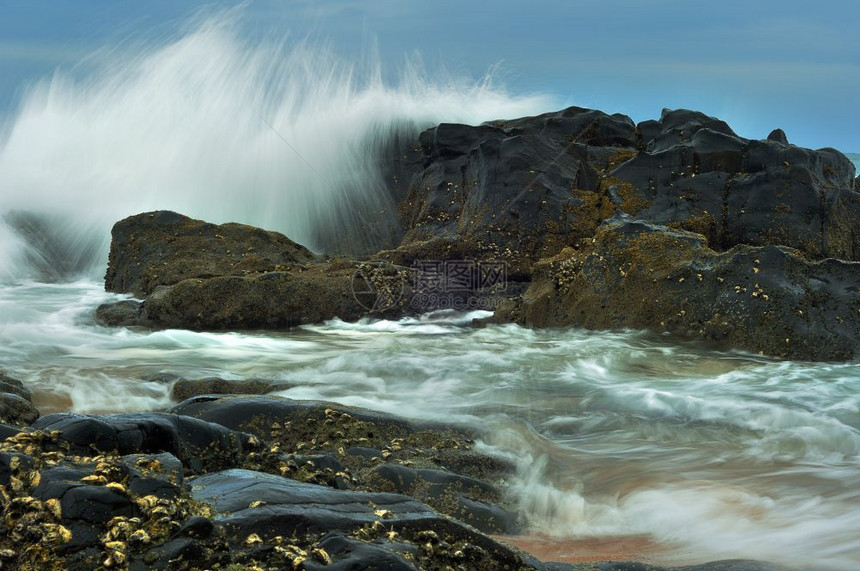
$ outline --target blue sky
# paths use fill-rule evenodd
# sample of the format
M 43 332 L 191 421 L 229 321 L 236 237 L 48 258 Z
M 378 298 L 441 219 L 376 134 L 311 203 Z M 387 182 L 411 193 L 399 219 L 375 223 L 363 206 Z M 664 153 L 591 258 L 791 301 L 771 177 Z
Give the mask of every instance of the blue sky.
M 242 28 L 249 37 L 268 36 L 325 41 L 346 58 L 376 48 L 385 66 L 395 69 L 410 55 L 420 54 L 429 69 L 443 66 L 452 73 L 479 77 L 496 64 L 501 64 L 501 76 L 511 93 L 551 93 L 560 107 L 574 104 L 628 114 L 638 121 L 658 117 L 663 107 L 697 109 L 726 120 L 743 136 L 762 138 L 776 126 L 784 129 L 793 143 L 813 147 L 832 146 L 846 152 L 860 152 L 860 3 L 855 0 L 782 1 L 728 0 L 707 3 L 676 0 L 534 0 L 527 2 L 464 3 L 445 0 L 355 2 L 351 1 L 259 0 L 247 2 L 242 11 Z M 58 69 L 85 71 L 93 51 L 134 41 L 153 41 L 174 36 L 195 15 L 237 4 L 233 2 L 182 3 L 171 0 L 0 0 L 0 114 L 11 116 L 26 86 Z

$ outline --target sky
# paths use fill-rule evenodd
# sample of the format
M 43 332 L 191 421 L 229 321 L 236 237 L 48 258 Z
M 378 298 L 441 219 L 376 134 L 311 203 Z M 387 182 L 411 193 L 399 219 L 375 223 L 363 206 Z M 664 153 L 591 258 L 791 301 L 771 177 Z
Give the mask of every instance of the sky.
M 860 3 L 856 0 L 722 0 L 718 2 L 693 2 L 689 0 L 532 0 L 528 3 L 500 0 L 490 3 L 442 0 L 315 1 L 307 0 L 249 0 L 240 7 L 242 32 L 248 36 L 321 41 L 346 58 L 377 53 L 386 71 L 400 68 L 407 57 L 420 57 L 428 68 L 478 78 L 493 69 L 511 94 L 549 94 L 558 108 L 575 105 L 630 115 L 635 121 L 658 118 L 663 108 L 690 108 L 724 119 L 743 137 L 764 138 L 773 128 L 783 128 L 792 143 L 815 148 L 834 147 L 844 152 L 860 152 Z M 165 0 L 0 0 L 0 117 L 12 118 L 28 87 L 57 70 L 85 73 L 111 47 L 172 37 L 200 15 L 239 5 L 236 1 L 180 2 Z

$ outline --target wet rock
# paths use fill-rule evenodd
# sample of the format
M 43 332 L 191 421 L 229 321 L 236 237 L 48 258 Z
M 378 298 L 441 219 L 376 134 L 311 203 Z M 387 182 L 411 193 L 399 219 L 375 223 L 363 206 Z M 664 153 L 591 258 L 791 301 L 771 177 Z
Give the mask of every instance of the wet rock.
M 183 466 L 180 460 L 168 452 L 159 454 L 139 454 L 124 456 L 122 460 L 127 476 L 127 483 L 129 492 L 138 496 L 152 496 L 171 499 L 181 496 L 183 481 Z
M 213 532 L 214 528 L 214 524 L 211 519 L 201 516 L 195 516 L 188 518 L 183 524 L 175 533 L 173 537 L 187 537 L 199 539 L 207 539 Z
M 363 272 L 361 264 L 350 262 L 312 265 L 292 272 L 279 271 L 245 276 L 226 276 L 203 279 L 191 279 L 157 289 L 144 302 L 141 314 L 141 323 L 152 326 L 195 329 L 287 329 L 305 324 L 319 323 L 336 317 L 351 322 L 370 314 L 381 317 L 399 315 L 406 309 L 409 297 L 402 292 L 408 285 L 407 270 L 387 264 L 382 267 L 377 266 L 369 272 L 379 275 L 379 281 L 364 302 L 355 293 L 355 278 Z
M 413 176 L 408 193 L 399 207 L 407 232 L 400 247 L 384 255 L 398 263 L 408 265 L 417 260 L 472 259 L 505 261 L 513 279 L 527 275 L 531 263 L 541 257 L 553 254 L 570 241 L 585 235 L 577 209 L 584 208 L 593 214 L 587 200 L 572 194 L 571 190 L 587 192 L 598 190 L 600 183 L 598 169 L 606 166 L 591 157 L 612 157 L 621 148 L 637 146 L 636 127 L 628 117 L 579 108 L 570 108 L 560 112 L 473 127 L 464 125 L 442 124 L 421 134 L 419 140 L 425 156 L 423 170 Z M 590 154 L 590 147 L 612 147 L 609 153 Z
M 303 565 L 309 571 L 342 571 L 360 569 L 374 569 L 380 571 L 412 571 L 417 568 L 401 555 L 398 550 L 418 552 L 415 547 L 407 544 L 385 546 L 370 544 L 355 540 L 338 533 L 330 533 L 319 542 L 319 546 L 334 560 L 331 564 L 309 561 Z
M 217 276 L 241 276 L 250 273 L 268 272 L 312 261 L 316 257 L 310 251 L 280 234 L 245 225 L 232 223 L 217 225 L 197 220 L 169 211 L 155 211 L 128 217 L 113 226 L 108 268 L 105 280 L 107 290 L 119 293 L 131 293 L 140 298 L 152 293 L 158 285 L 171 285 L 190 278 L 207 278 Z
M 22 472 L 26 472 L 32 468 L 34 463 L 31 457 L 24 454 L 16 453 L 0 452 L 0 486 L 6 486 L 10 484 L 10 478 L 15 474 Z
M 217 513 L 216 522 L 227 530 L 227 535 L 235 544 L 244 545 L 266 544 L 276 537 L 296 537 L 333 532 L 354 533 L 364 541 L 401 536 L 410 543 L 428 544 L 428 553 L 418 553 L 417 559 L 454 558 L 455 545 L 460 542 L 471 546 L 471 555 L 462 554 L 461 561 L 473 568 L 523 567 L 525 562 L 519 553 L 455 521 L 444 517 L 409 497 L 393 494 L 344 491 L 299 482 L 278 476 L 245 470 L 230 470 L 196 477 L 191 483 L 194 500 L 210 505 Z M 438 551 L 432 546 L 438 542 Z
M 21 432 L 21 428 L 16 427 L 5 424 L 0 423 L 0 440 L 4 440 L 9 437 Z
M 375 488 L 409 495 L 486 533 L 499 534 L 513 534 L 519 531 L 516 514 L 507 511 L 493 503 L 501 500 L 501 490 L 481 480 L 441 470 L 425 469 L 413 469 L 402 465 L 384 464 L 373 469 L 368 478 L 369 485 Z
M 167 542 L 162 545 L 147 551 L 140 559 L 146 565 L 139 568 L 144 569 L 176 569 L 187 568 L 191 569 L 198 568 L 205 552 L 203 546 L 193 538 L 178 538 Z
M 10 376 L 0 369 L 0 423 L 21 427 L 29 425 L 39 417 L 39 413 L 32 403 L 32 395 L 22 382 Z
M 32 397 L 31 393 L 21 381 L 12 377 L 2 370 L 0 370 L 0 393 L 9 393 L 14 394 L 26 400 L 30 401 Z
M 271 396 L 202 396 L 189 399 L 171 409 L 174 414 L 186 415 L 252 434 L 264 439 L 283 438 L 292 443 L 307 442 L 316 439 L 321 443 L 325 440 L 321 435 L 343 431 L 342 437 L 363 438 L 381 443 L 413 432 L 415 428 L 410 422 L 385 413 L 319 401 L 303 401 Z
M 132 300 L 121 300 L 123 301 L 112 302 L 100 305 L 96 310 L 96 320 L 103 325 L 115 327 L 122 326 L 132 326 L 140 324 L 141 301 Z
M 69 443 L 73 451 L 83 454 L 91 453 L 146 454 L 168 452 L 178 458 L 188 470 L 193 472 L 237 466 L 243 451 L 243 445 L 248 446 L 249 437 L 219 425 L 184 416 L 161 413 L 132 413 L 109 415 L 97 417 L 67 413 L 58 413 L 43 417 L 32 426 L 36 429 L 58 431 L 61 440 Z
M 27 426 L 39 418 L 39 412 L 30 401 L 12 393 L 0 393 L 0 422 L 20 426 Z
M 215 378 L 206 378 L 202 379 L 177 379 L 171 389 L 171 397 L 177 401 L 182 401 L 195 396 L 219 394 L 224 395 L 232 395 L 246 394 L 261 395 L 272 392 L 292 388 L 292 384 L 284 381 L 261 379 L 253 379 L 235 380 Z
M 89 523 L 106 523 L 117 516 L 131 517 L 135 513 L 132 501 L 127 495 L 105 486 L 93 486 L 82 484 L 71 486 L 60 495 L 63 518 L 70 520 L 78 520 Z
M 784 358 L 820 360 L 842 360 L 855 358 L 860 348 L 860 296 L 856 285 L 860 280 L 860 264 L 830 259 L 812 263 L 795 250 L 773 246 L 757 247 L 741 246 L 722 253 L 709 249 L 704 236 L 619 217 L 601 228 L 592 246 L 579 252 L 570 250 L 542 263 L 533 285 L 518 304 L 509 305 L 500 312 L 500 319 L 517 319 L 523 323 L 540 326 L 577 325 L 595 329 L 638 328 L 672 332 L 717 341 L 736 347 Z
M 502 498 L 500 488 L 481 478 L 498 481 L 512 472 L 509 465 L 500 466 L 490 457 L 468 450 L 468 437 L 451 427 L 419 426 L 383 413 L 317 401 L 297 401 L 275 397 L 229 397 L 198 397 L 181 403 L 173 411 L 223 424 L 233 429 L 247 431 L 266 441 L 275 441 L 275 450 L 300 452 L 261 455 L 255 468 L 308 482 L 324 484 L 341 489 L 361 488 L 367 490 L 405 493 L 481 530 L 493 533 L 517 531 L 516 516 L 498 505 Z M 461 474 L 438 469 L 442 463 L 458 467 Z M 365 444 L 378 444 L 376 449 Z
M 287 536 L 312 532 L 351 531 L 375 521 L 382 521 L 376 510 L 386 510 L 393 515 L 382 523 L 389 524 L 413 519 L 438 517 L 431 509 L 406 496 L 390 494 L 339 491 L 328 487 L 304 483 L 278 476 L 245 470 L 229 470 L 222 472 L 204 475 L 191 480 L 192 495 L 195 500 L 208 504 L 219 514 L 217 520 L 228 524 L 243 538 L 251 533 Z M 255 502 L 261 502 L 258 507 L 248 507 Z

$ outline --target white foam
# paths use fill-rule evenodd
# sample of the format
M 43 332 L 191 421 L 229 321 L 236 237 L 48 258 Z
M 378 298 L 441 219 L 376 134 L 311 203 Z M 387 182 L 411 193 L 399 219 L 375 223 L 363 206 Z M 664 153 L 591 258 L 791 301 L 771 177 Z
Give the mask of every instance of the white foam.
M 0 198 L 0 217 L 16 209 L 51 217 L 49 226 L 58 241 L 84 251 L 94 250 L 93 276 L 102 271 L 111 224 L 124 217 L 150 209 L 171 209 L 212 222 L 239 221 L 281 231 L 295 240 L 314 248 L 321 232 L 336 228 L 342 234 L 357 224 L 356 205 L 382 210 L 392 208 L 376 169 L 374 156 L 397 130 L 414 133 L 441 121 L 471 123 L 531 114 L 548 109 L 551 101 L 541 96 L 511 97 L 490 76 L 476 80 L 423 72 L 419 63 L 406 63 L 395 83 L 383 81 L 379 61 L 362 62 L 340 58 L 324 47 L 305 42 L 250 38 L 242 32 L 235 11 L 210 17 L 190 31 L 164 41 L 103 49 L 89 64 L 95 71 L 62 70 L 28 90 L 0 145 L 0 170 L 5 191 Z M 19 263 L 6 237 L 0 236 L 0 269 Z

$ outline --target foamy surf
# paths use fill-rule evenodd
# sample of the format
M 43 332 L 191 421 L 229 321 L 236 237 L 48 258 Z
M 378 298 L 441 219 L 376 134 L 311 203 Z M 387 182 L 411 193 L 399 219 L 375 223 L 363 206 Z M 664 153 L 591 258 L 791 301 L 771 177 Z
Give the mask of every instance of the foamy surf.
M 639 549 L 643 558 L 656 563 L 681 564 L 733 557 L 767 560 L 799 568 L 853 568 L 859 563 L 856 539 L 860 534 L 859 365 L 779 362 L 737 352 L 720 352 L 639 332 L 591 332 L 575 330 L 531 330 L 512 325 L 470 328 L 474 314 L 440 313 L 397 321 L 331 322 L 287 332 L 204 332 L 103 328 L 93 321 L 96 305 L 116 298 L 91 281 L 63 284 L 30 283 L 0 287 L 0 363 L 32 388 L 43 413 L 59 410 L 82 412 L 153 410 L 169 407 L 172 378 L 276 379 L 292 387 L 277 394 L 289 397 L 328 400 L 381 410 L 416 419 L 463 423 L 477 428 L 484 435 L 478 448 L 510 459 L 520 469 L 510 483 L 510 497 L 528 523 L 531 536 L 517 539 L 525 545 L 556 545 L 546 549 L 575 561 Z
M 416 61 L 405 63 L 394 82 L 383 81 L 380 61 L 349 61 L 312 42 L 288 42 L 244 37 L 235 12 L 210 17 L 191 30 L 170 39 L 101 51 L 87 74 L 63 69 L 28 90 L 0 141 L 0 170 L 5 191 L 0 198 L 0 270 L 6 282 L 31 276 L 45 277 L 76 253 L 87 253 L 64 269 L 63 275 L 98 275 L 104 268 L 111 224 L 127 216 L 151 209 L 170 209 L 212 222 L 243 222 L 279 231 L 312 248 L 336 245 L 337 234 L 359 240 L 357 211 L 388 212 L 392 206 L 377 169 L 378 155 L 397 135 L 409 135 L 443 121 L 476 124 L 490 119 L 517 117 L 545 111 L 552 103 L 544 96 L 512 97 L 489 76 L 475 80 L 428 72 Z M 29 248 L 22 251 L 10 228 L 29 239 Z M 381 244 L 367 243 L 360 246 L 378 250 Z

